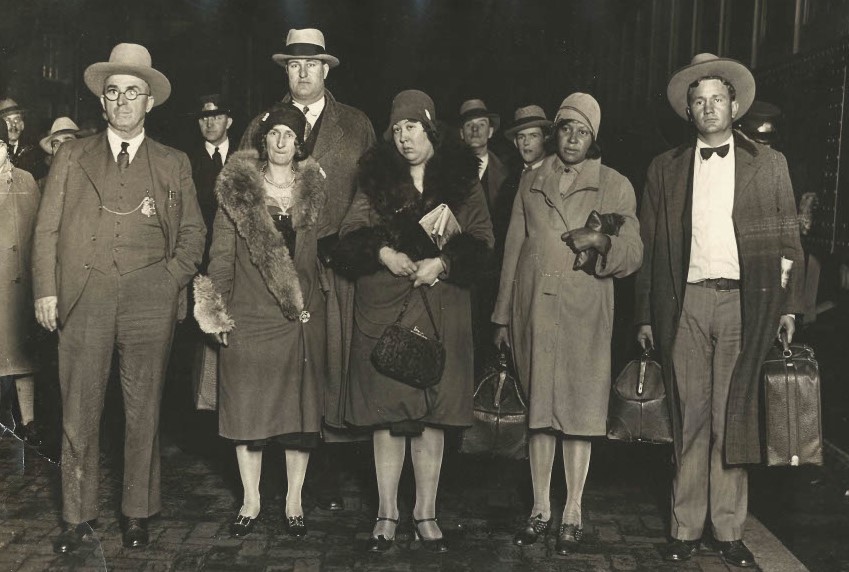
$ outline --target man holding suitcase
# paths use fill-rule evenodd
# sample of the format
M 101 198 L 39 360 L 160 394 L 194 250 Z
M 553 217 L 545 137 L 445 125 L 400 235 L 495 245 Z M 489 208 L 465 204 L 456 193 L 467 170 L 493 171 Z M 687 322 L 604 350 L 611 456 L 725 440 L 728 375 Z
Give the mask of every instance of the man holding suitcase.
M 664 556 L 671 561 L 686 561 L 697 551 L 708 514 L 723 559 L 733 566 L 754 567 L 754 558 L 741 539 L 747 512 L 747 473 L 744 464 L 761 462 L 758 391 L 761 365 L 778 332 L 792 340 L 804 269 L 793 193 L 785 158 L 780 153 L 732 132 L 732 124 L 747 112 L 755 96 L 755 81 L 750 71 L 738 61 L 701 53 L 671 77 L 666 94 L 675 113 L 695 126 L 696 138 L 657 157 L 650 165 L 639 217 L 645 258 L 636 283 L 636 317 L 639 343 L 656 347 L 660 354 L 672 416 L 676 467 L 672 490 L 671 541 Z

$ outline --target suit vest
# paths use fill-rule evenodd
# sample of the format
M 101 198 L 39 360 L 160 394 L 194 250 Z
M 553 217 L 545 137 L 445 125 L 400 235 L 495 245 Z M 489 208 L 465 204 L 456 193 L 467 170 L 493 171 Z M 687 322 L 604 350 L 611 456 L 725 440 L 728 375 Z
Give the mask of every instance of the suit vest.
M 101 214 L 96 235 L 97 243 L 93 267 L 106 273 L 114 264 L 122 275 L 158 262 L 166 256 L 166 242 L 158 215 L 142 202 L 148 197 L 153 201 L 153 184 L 150 171 L 146 139 L 140 146 L 132 162 L 122 173 L 110 153 L 101 198 Z M 164 209 L 166 205 L 155 205 L 155 209 Z

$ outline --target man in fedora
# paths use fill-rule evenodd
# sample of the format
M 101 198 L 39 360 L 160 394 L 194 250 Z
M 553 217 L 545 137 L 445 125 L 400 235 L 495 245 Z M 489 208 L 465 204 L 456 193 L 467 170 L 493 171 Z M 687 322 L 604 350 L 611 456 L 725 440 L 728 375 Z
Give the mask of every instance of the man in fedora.
M 146 114 L 166 101 L 172 89 L 166 76 L 152 67 L 148 49 L 138 44 L 119 44 L 112 51 L 108 62 L 92 63 L 84 72 L 85 85 L 99 98 L 108 121 L 108 130 L 96 136 L 64 143 L 54 158 L 36 222 L 33 252 L 33 282 L 36 318 L 45 329 L 59 331 L 59 372 L 63 410 L 62 465 L 63 531 L 53 544 L 57 554 L 75 551 L 90 529 L 87 523 L 98 517 L 99 454 L 98 449 L 100 419 L 113 353 L 117 349 L 126 423 L 125 434 L 122 511 L 123 541 L 128 548 L 148 544 L 147 520 L 160 510 L 159 412 L 164 378 L 176 318 L 185 312 L 185 287 L 196 272 L 203 250 L 205 229 L 196 198 L 187 155 L 150 139 L 145 133 Z
M 484 102 L 479 99 L 471 99 L 463 102 L 460 108 L 460 134 L 462 139 L 472 150 L 479 159 L 479 175 L 491 214 L 496 203 L 503 183 L 507 176 L 507 170 L 499 158 L 488 149 L 489 141 L 500 125 L 500 119 L 497 114 L 489 112 Z
M 208 258 L 208 252 L 211 241 L 211 230 L 217 207 L 214 191 L 216 179 L 224 164 L 236 149 L 235 145 L 231 146 L 228 132 L 233 123 L 230 107 L 220 94 L 207 94 L 199 98 L 196 115 L 203 143 L 196 145 L 189 155 L 192 168 L 192 174 L 200 207 L 208 231 L 201 272 L 205 268 Z
M 38 146 L 24 137 L 25 126 L 24 109 L 10 98 L 0 100 L 0 117 L 5 121 L 8 130 L 10 159 L 15 167 L 27 171 L 37 180 L 46 175 L 47 170 L 43 162 L 43 155 Z
M 761 364 L 779 332 L 790 342 L 794 332 L 794 313 L 798 311 L 803 264 L 793 193 L 784 155 L 733 132 L 732 123 L 746 115 L 755 96 L 755 81 L 749 70 L 737 61 L 701 53 L 671 77 L 666 93 L 673 110 L 696 129 L 692 140 L 655 158 L 649 168 L 641 206 L 640 225 L 644 248 L 643 266 L 637 277 L 635 313 L 639 343 L 659 350 L 672 416 L 676 468 L 672 488 L 671 542 L 664 553 L 668 561 L 687 561 L 698 549 L 707 516 L 724 560 L 733 566 L 754 567 L 754 558 L 741 539 L 747 512 L 747 474 L 744 464 L 761 462 L 758 390 Z
M 286 70 L 289 92 L 283 99 L 284 104 L 290 102 L 306 115 L 305 141 L 307 149 L 326 175 L 327 203 L 327 223 L 319 232 L 319 255 L 324 263 L 324 285 L 327 289 L 327 323 L 329 374 L 325 395 L 325 442 L 370 440 L 370 432 L 354 434 L 346 428 L 343 417 L 342 389 L 346 374 L 349 343 L 340 316 L 349 314 L 342 306 L 351 302 L 353 284 L 329 270 L 329 257 L 338 235 L 339 226 L 349 207 L 355 191 L 358 159 L 376 142 L 373 125 L 362 111 L 337 101 L 324 85 L 330 71 L 341 63 L 339 59 L 327 52 L 323 33 L 317 29 L 289 29 L 283 51 L 272 55 L 272 60 Z M 330 478 L 344 469 L 348 459 L 342 459 L 342 452 L 337 450 L 331 457 L 326 448 L 313 461 L 318 464 L 334 460 L 334 468 L 326 467 L 316 473 Z M 264 113 L 254 118 L 242 137 L 240 148 L 249 148 Z M 329 499 L 320 498 L 320 504 L 331 510 L 343 510 L 342 499 L 335 494 Z
M 40 140 L 39 145 L 45 154 L 44 159 L 45 166 L 49 168 L 52 162 L 53 157 L 61 144 L 69 140 L 77 138 L 79 128 L 73 120 L 68 117 L 59 117 L 54 121 L 48 134 Z M 42 193 L 46 182 L 46 172 L 45 176 L 36 181 Z

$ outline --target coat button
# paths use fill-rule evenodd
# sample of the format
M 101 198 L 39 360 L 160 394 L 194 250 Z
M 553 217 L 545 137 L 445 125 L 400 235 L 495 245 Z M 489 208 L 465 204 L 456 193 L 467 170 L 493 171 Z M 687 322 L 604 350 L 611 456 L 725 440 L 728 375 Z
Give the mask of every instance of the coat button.
M 18 249 L 17 245 L 12 245 L 11 250 L 14 252 L 16 252 Z
M 310 319 L 311 315 L 308 311 L 305 310 L 300 313 L 299 318 L 300 322 L 303 323 L 307 323 Z
M 84 269 L 90 269 L 91 267 L 91 265 L 89 264 L 85 264 L 84 267 Z

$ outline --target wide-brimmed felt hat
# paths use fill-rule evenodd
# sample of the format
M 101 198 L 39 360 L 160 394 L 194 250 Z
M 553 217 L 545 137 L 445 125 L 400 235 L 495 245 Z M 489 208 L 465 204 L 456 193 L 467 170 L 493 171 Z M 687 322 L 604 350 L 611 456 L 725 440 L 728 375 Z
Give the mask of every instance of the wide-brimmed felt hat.
M 545 115 L 544 111 L 539 105 L 529 105 L 517 109 L 514 113 L 514 122 L 509 128 L 505 129 L 504 134 L 507 139 L 512 141 L 515 135 L 522 130 L 534 127 L 548 128 L 552 125 L 552 121 L 548 120 Z
M 690 64 L 681 68 L 674 73 L 669 82 L 667 89 L 667 97 L 674 111 L 681 117 L 688 120 L 687 110 L 688 106 L 687 95 L 689 86 L 695 81 L 708 76 L 719 76 L 733 85 L 736 93 L 736 100 L 738 104 L 738 112 L 735 119 L 739 119 L 746 114 L 755 98 L 756 86 L 754 78 L 749 69 L 739 61 L 728 58 L 722 58 L 710 53 L 702 53 L 694 56 Z
M 0 118 L 13 114 L 20 114 L 24 112 L 24 109 L 20 106 L 11 98 L 8 98 L 0 100 Z
M 558 125 L 570 119 L 579 121 L 589 127 L 592 131 L 593 139 L 597 139 L 600 126 L 601 114 L 600 106 L 597 101 L 592 95 L 580 92 L 576 92 L 566 97 L 561 104 L 555 117 L 554 124 Z
M 324 35 L 320 30 L 312 28 L 289 30 L 286 40 L 286 46 L 283 53 L 272 54 L 273 61 L 284 68 L 288 59 L 317 59 L 326 63 L 332 68 L 339 65 L 339 59 L 327 53 Z
M 392 134 L 393 126 L 400 121 L 405 120 L 418 121 L 432 131 L 437 132 L 435 106 L 431 97 L 423 91 L 412 89 L 399 92 L 393 99 L 390 112 L 389 124 L 384 134 L 384 139 L 388 141 L 392 140 Z
M 221 115 L 230 115 L 231 108 L 221 95 L 216 93 L 203 95 L 199 97 L 197 107 L 196 118 L 201 119 L 207 117 Z
M 53 152 L 51 144 L 53 139 L 58 135 L 71 134 L 76 135 L 79 131 L 79 127 L 68 117 L 58 117 L 53 123 L 47 136 L 41 139 L 39 143 L 41 148 L 48 154 L 52 154 Z
M 500 125 L 500 119 L 499 115 L 489 112 L 485 103 L 479 99 L 471 99 L 464 101 L 460 108 L 460 126 L 464 125 L 467 121 L 481 117 L 485 117 L 489 119 L 490 125 L 496 132 Z
M 154 107 L 163 104 L 171 94 L 171 84 L 164 74 L 153 68 L 150 53 L 144 46 L 138 44 L 122 43 L 115 46 L 112 51 L 108 62 L 99 62 L 88 66 L 84 73 L 84 80 L 86 85 L 92 93 L 99 97 L 103 94 L 104 83 L 107 78 L 113 75 L 120 74 L 132 75 L 145 81 L 150 87 L 151 95 L 154 99 Z

